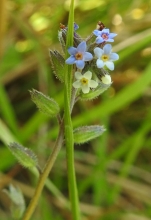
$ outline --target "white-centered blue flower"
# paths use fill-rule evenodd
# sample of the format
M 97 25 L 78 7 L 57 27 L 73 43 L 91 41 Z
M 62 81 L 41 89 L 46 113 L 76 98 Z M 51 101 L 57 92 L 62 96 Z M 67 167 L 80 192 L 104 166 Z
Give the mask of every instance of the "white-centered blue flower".
M 79 71 L 75 72 L 75 78 L 78 80 L 74 82 L 73 85 L 74 88 L 81 88 L 83 93 L 89 93 L 90 89 L 91 88 L 95 88 L 99 85 L 98 84 L 96 81 L 92 80 L 91 81 L 92 76 L 92 72 L 88 71 L 84 74 L 83 75 L 79 72 L 77 72 Z
M 86 42 L 84 41 L 80 43 L 77 48 L 73 47 L 70 47 L 68 50 L 68 51 L 71 56 L 66 60 L 66 64 L 76 64 L 77 68 L 79 69 L 83 69 L 85 65 L 85 61 L 89 61 L 93 59 L 93 57 L 91 53 L 87 52 L 86 51 Z
M 111 52 L 112 48 L 113 47 L 109 44 L 107 44 L 102 48 L 104 49 L 102 49 L 98 47 L 95 48 L 94 51 L 96 57 L 98 58 L 96 64 L 98 68 L 104 68 L 102 67 L 106 66 L 109 68 L 107 69 L 114 70 L 114 65 L 113 61 L 115 61 L 119 59 L 119 55 L 117 53 L 113 53 Z
M 93 31 L 94 35 L 96 35 L 97 36 L 96 41 L 97 44 L 99 44 L 103 42 L 112 42 L 115 40 L 113 38 L 118 34 L 112 33 L 110 33 L 109 29 L 103 29 L 102 31 L 96 30 Z

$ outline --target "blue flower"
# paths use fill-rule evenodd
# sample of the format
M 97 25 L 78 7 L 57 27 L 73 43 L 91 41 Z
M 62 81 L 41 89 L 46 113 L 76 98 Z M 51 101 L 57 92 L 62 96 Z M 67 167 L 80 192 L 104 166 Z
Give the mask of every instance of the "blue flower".
M 98 58 L 96 64 L 98 68 L 102 68 L 106 65 L 110 70 L 114 70 L 114 65 L 113 61 L 117 60 L 119 59 L 119 55 L 116 53 L 111 53 L 112 47 L 110 44 L 106 44 L 103 48 L 104 49 L 102 49 L 98 47 L 95 48 L 94 51 L 96 57 Z
M 83 69 L 85 65 L 85 61 L 89 61 L 93 59 L 93 57 L 91 53 L 87 52 L 86 51 L 86 42 L 84 41 L 80 43 L 77 48 L 73 47 L 68 48 L 68 51 L 71 56 L 66 60 L 66 64 L 76 64 L 77 68 L 79 69 Z
M 96 41 L 97 44 L 99 44 L 103 42 L 112 42 L 115 40 L 113 38 L 118 34 L 112 33 L 110 33 L 109 29 L 103 29 L 102 31 L 96 30 L 93 31 L 93 34 L 97 36 Z
M 75 30 L 79 29 L 79 27 L 74 21 L 74 30 L 77 31 Z

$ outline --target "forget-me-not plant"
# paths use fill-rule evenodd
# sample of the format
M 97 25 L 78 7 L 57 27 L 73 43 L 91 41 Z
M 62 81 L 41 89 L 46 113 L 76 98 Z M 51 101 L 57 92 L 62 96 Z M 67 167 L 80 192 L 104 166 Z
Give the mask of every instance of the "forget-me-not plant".
M 62 49 L 61 53 L 56 50 L 50 50 L 50 60 L 52 69 L 54 73 L 61 82 L 64 83 L 64 111 L 60 111 L 60 106 L 55 100 L 34 89 L 30 91 L 32 99 L 40 111 L 50 117 L 57 117 L 59 128 L 59 133 L 51 153 L 43 169 L 40 168 L 36 155 L 30 150 L 19 144 L 14 142 L 9 144 L 9 148 L 14 155 L 24 167 L 31 169 L 34 167 L 39 171 L 39 181 L 32 199 L 22 219 L 25 220 L 29 220 L 36 206 L 42 190 L 58 154 L 61 148 L 64 144 L 66 145 L 68 181 L 70 198 L 71 205 L 67 204 L 69 210 L 71 207 L 72 219 L 77 220 L 81 219 L 80 216 L 80 211 L 78 199 L 78 195 L 76 183 L 74 161 L 74 144 L 82 144 L 100 136 L 105 130 L 103 126 L 97 125 L 81 126 L 73 129 L 71 114 L 74 107 L 78 100 L 92 100 L 97 97 L 110 87 L 112 83 L 111 76 L 107 69 L 114 70 L 114 64 L 113 62 L 119 59 L 118 54 L 112 52 L 112 45 L 105 42 L 113 42 L 116 35 L 115 33 L 110 33 L 110 30 L 105 28 L 105 26 L 102 22 L 98 22 L 97 30 L 93 30 L 91 34 L 85 40 L 76 32 L 79 27 L 74 21 L 73 15 L 74 9 L 74 5 L 72 1 L 69 19 L 68 27 L 61 24 L 58 36 Z

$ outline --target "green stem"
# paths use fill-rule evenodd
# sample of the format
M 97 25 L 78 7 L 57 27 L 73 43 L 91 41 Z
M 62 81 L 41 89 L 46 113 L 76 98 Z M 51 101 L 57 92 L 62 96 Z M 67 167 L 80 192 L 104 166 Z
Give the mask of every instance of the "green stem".
M 75 98 L 74 94 L 72 98 L 71 99 L 72 83 L 73 69 L 72 65 L 68 66 L 66 64 L 65 68 L 65 72 L 64 101 L 64 110 L 65 130 L 65 137 L 66 147 L 67 163 L 68 181 L 69 193 L 71 205 L 72 216 L 73 220 L 80 220 L 80 213 L 78 195 L 76 180 L 75 172 L 74 159 L 74 144 L 73 129 L 71 117 L 71 113 L 74 101 Z M 74 0 L 71 0 L 71 4 L 70 8 L 68 26 L 68 30 L 66 48 L 73 45 L 73 32 L 74 12 Z M 68 53 L 66 53 L 66 58 L 68 57 Z
M 41 175 L 40 176 L 38 184 L 33 197 L 24 215 L 22 220 L 29 220 L 31 217 L 36 207 L 40 196 L 42 191 L 45 184 L 45 182 L 49 174 L 51 169 L 52 169 L 54 163 L 59 152 L 63 142 L 64 136 L 63 121 L 62 124 L 60 126 L 60 130 L 54 147 L 52 153 L 49 158 L 43 171 Z
M 72 212 L 73 218 L 73 220 L 79 220 L 80 218 L 80 212 L 79 207 L 78 194 L 77 189 L 75 172 L 74 161 L 74 144 L 73 129 L 70 112 L 70 104 L 68 98 L 68 88 L 66 84 L 64 93 L 65 105 L 65 135 L 66 147 L 67 161 L 68 179 L 68 183 L 70 199 Z

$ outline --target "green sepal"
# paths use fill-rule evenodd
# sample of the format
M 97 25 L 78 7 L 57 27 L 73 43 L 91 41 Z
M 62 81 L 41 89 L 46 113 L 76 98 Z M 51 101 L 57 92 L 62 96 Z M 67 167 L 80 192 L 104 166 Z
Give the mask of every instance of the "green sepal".
M 30 90 L 31 97 L 33 102 L 35 103 L 39 110 L 41 112 L 52 117 L 57 115 L 58 114 L 60 109 L 58 104 L 54 99 L 50 98 L 42 93 L 34 89 L 31 92 Z
M 93 33 L 91 35 L 86 38 L 87 47 L 87 51 L 93 54 L 94 54 L 94 48 L 98 45 L 95 43 L 96 37 Z
M 9 188 L 9 190 L 3 190 L 9 197 L 11 200 L 11 208 L 10 206 L 12 218 L 18 220 L 16 219 L 21 219 L 21 217 L 22 217 L 26 207 L 25 204 L 24 196 L 23 195 L 21 191 L 18 187 L 16 188 L 12 185 L 10 183 Z
M 90 126 L 83 126 L 75 129 L 73 135 L 74 133 L 74 143 L 77 144 L 81 144 L 87 142 L 100 136 L 105 131 L 104 126 L 94 125 Z
M 20 164 L 26 168 L 30 168 L 29 169 L 37 166 L 38 164 L 37 157 L 30 149 L 26 148 L 23 146 L 15 142 L 13 142 L 9 144 L 8 147 L 11 152 L 16 158 L 19 162 Z
M 111 84 L 105 84 L 101 82 L 100 81 L 96 89 L 92 90 L 88 93 L 85 94 L 81 92 L 80 95 L 81 100 L 87 101 L 88 100 L 92 100 L 96 98 L 111 86 Z
M 63 69 L 65 64 L 65 60 L 61 54 L 56 50 L 53 51 L 53 50 L 48 51 L 50 52 L 50 57 L 51 67 L 56 77 L 62 82 L 64 82 L 64 74 Z

